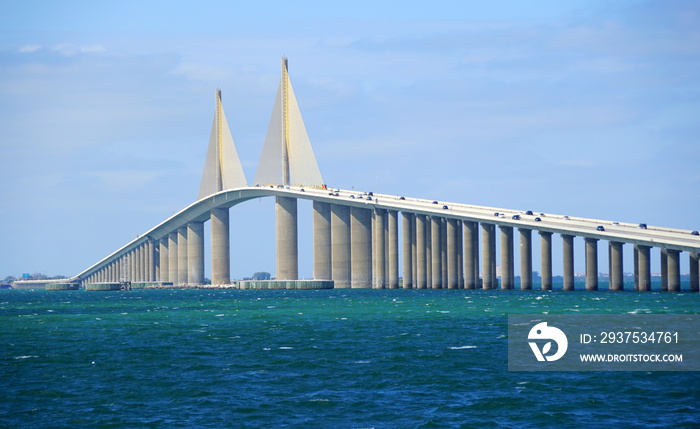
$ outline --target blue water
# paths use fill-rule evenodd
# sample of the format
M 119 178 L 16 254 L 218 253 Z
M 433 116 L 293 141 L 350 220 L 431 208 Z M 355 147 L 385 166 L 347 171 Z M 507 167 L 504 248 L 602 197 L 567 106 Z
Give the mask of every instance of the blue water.
M 242 291 L 236 290 L 147 290 L 116 292 L 1 290 L 0 299 L 0 427 L 184 427 L 439 428 L 462 427 L 698 427 L 700 423 L 700 372 L 507 372 L 507 315 L 519 313 L 698 313 L 700 294 L 582 292 L 401 290 Z

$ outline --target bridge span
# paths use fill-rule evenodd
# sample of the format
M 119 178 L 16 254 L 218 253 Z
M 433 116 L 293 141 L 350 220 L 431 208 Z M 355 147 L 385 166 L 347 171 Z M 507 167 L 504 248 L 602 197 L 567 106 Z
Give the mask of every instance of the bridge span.
M 288 73 L 287 59 L 283 57 L 280 83 L 254 182 L 257 186 L 248 186 L 223 109 L 221 91 L 217 90 L 215 111 L 198 200 L 73 278 L 83 283 L 127 281 L 166 282 L 183 285 L 203 284 L 205 251 L 204 222 L 211 221 L 210 251 L 212 284 L 230 284 L 230 237 L 229 212 L 232 207 L 254 198 L 272 197 L 276 199 L 276 277 L 280 280 L 298 280 L 298 228 L 297 199 L 313 200 L 313 275 L 316 280 L 334 280 L 335 287 L 388 288 L 511 289 L 515 288 L 515 231 L 519 237 L 520 289 L 533 289 L 533 231 L 540 235 L 541 289 L 552 289 L 552 241 L 555 234 L 562 238 L 564 290 L 574 290 L 574 237 L 585 240 L 586 290 L 598 290 L 599 241 L 608 242 L 610 290 L 624 290 L 623 253 L 627 247 L 634 252 L 635 291 L 651 290 L 651 249 L 659 249 L 663 291 L 681 291 L 680 254 L 686 251 L 690 265 L 690 292 L 699 290 L 700 237 L 685 230 L 464 204 L 326 188 L 304 125 Z M 500 285 L 497 279 L 496 264 L 501 266 Z
M 211 252 L 212 282 L 216 284 L 230 284 L 229 209 L 248 200 L 263 197 L 274 197 L 278 200 L 277 231 L 278 279 L 296 279 L 298 251 L 296 199 L 313 200 L 313 221 L 314 279 L 335 280 L 335 287 L 398 288 L 400 277 L 404 288 L 497 288 L 496 263 L 501 262 L 501 289 L 515 288 L 514 233 L 518 231 L 520 246 L 520 289 L 533 288 L 532 267 L 533 230 L 540 236 L 542 289 L 552 289 L 552 238 L 557 233 L 563 241 L 564 290 L 574 290 L 574 236 L 585 240 L 586 290 L 597 290 L 599 241 L 608 242 L 611 290 L 623 290 L 623 249 L 630 246 L 635 256 L 635 289 L 645 291 L 651 288 L 651 249 L 659 248 L 662 272 L 662 288 L 671 291 L 680 291 L 680 253 L 687 252 L 690 262 L 691 277 L 688 290 L 697 291 L 700 241 L 691 231 L 650 226 L 644 229 L 634 224 L 505 209 L 382 194 L 371 194 L 348 190 L 295 186 L 272 185 L 244 187 L 219 192 L 192 204 L 76 276 L 83 282 L 118 281 L 123 275 L 135 281 L 151 281 L 198 285 L 204 281 L 204 221 L 211 221 Z M 496 239 L 500 238 L 500 259 L 496 255 Z M 287 274 L 279 273 L 279 265 L 287 267 Z M 399 224 L 401 231 L 401 248 L 399 252 Z M 403 269 L 399 274 L 399 258 Z

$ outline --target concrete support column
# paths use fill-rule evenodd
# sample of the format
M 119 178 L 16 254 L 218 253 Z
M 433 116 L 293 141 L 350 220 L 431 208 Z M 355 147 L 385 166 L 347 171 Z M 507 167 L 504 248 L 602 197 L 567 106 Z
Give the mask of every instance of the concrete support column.
M 415 215 L 416 223 L 416 284 L 418 289 L 427 289 L 427 256 L 426 252 L 427 248 L 426 237 L 426 223 L 427 219 L 425 215 L 419 214 Z
M 552 232 L 540 231 L 541 243 L 541 290 L 552 290 Z
M 140 281 L 144 281 L 145 279 L 145 254 L 143 244 L 137 248 L 138 262 L 138 280 Z M 106 277 L 104 279 L 106 282 Z
M 431 216 L 431 256 L 432 278 L 432 289 L 441 289 L 443 285 L 442 278 L 442 260 L 441 249 L 442 245 L 441 224 L 442 218 Z
M 179 251 L 178 242 L 178 234 L 177 229 L 169 234 L 168 241 L 169 239 L 169 281 L 174 284 L 178 284 L 178 258 L 178 249 Z M 133 260 L 132 262 L 132 271 L 133 269 Z M 133 270 L 132 272 L 132 279 L 133 277 Z
M 459 256 L 458 247 L 459 240 L 458 231 L 458 221 L 451 218 L 446 220 L 446 237 L 447 275 L 447 289 L 455 289 L 459 288 L 458 267 Z
M 669 287 L 668 257 L 667 249 L 660 249 L 660 263 L 661 285 L 661 291 L 668 291 Z
M 689 252 L 689 261 L 690 283 L 690 292 L 698 292 L 700 289 L 700 254 L 693 252 Z
M 513 227 L 505 226 L 500 226 L 501 236 L 501 282 L 502 280 L 501 289 L 506 290 L 514 288 L 514 250 Z
M 127 278 L 130 282 L 135 280 L 134 269 L 134 251 L 132 248 L 127 254 Z
M 217 285 L 230 284 L 230 228 L 229 221 L 230 219 L 229 208 L 215 208 L 210 211 L 211 232 L 211 280 L 212 284 Z
M 380 289 L 386 288 L 386 246 L 384 230 L 385 232 L 385 211 L 382 209 L 375 209 L 374 214 L 374 228 L 373 233 L 375 241 L 375 245 L 373 251 L 373 258 L 374 280 L 373 288 Z
M 479 250 L 478 241 L 478 222 L 464 221 L 463 237 L 464 247 L 464 261 L 465 289 L 475 289 L 479 287 L 478 250 Z
M 163 282 L 169 282 L 169 238 L 166 236 L 160 239 L 160 249 L 159 253 L 160 263 L 160 271 L 159 269 L 160 276 L 156 280 Z
M 277 273 L 276 278 L 279 280 L 298 280 L 298 240 L 297 217 L 297 198 L 276 196 L 276 227 Z
M 152 281 L 157 281 L 160 277 L 160 250 L 159 241 L 152 241 L 153 255 L 153 276 Z
M 441 218 L 440 229 L 441 238 L 440 239 L 441 247 L 440 245 L 441 265 L 441 282 L 442 288 L 447 288 L 448 282 L 448 274 L 447 251 L 447 218 Z
M 459 289 L 464 289 L 464 252 L 463 229 L 463 222 L 457 219 L 456 224 L 457 254 L 456 258 L 458 283 L 457 284 Z
M 188 284 L 193 285 L 200 285 L 204 283 L 204 229 L 203 222 L 189 222 L 187 227 L 188 229 L 188 237 L 187 241 L 188 245 L 188 254 L 187 258 L 188 264 Z
M 188 246 L 187 227 L 183 226 L 178 229 L 178 237 L 177 241 L 178 245 L 178 265 L 177 263 L 178 273 L 177 277 L 178 281 L 178 284 L 187 284 L 188 278 Z
M 372 235 L 371 220 L 372 210 L 356 207 L 351 207 L 350 216 L 351 246 L 350 245 L 351 265 L 351 288 L 370 288 L 372 277 L 372 250 L 371 241 Z
M 620 291 L 624 290 L 623 258 L 623 243 L 610 241 L 609 245 L 610 265 L 609 277 L 610 281 L 609 289 L 612 291 Z
M 651 266 L 650 247 L 646 246 L 639 245 L 637 246 L 638 250 L 639 291 L 651 291 Z
M 693 252 L 689 252 L 689 262 L 690 284 L 690 291 L 696 292 L 700 291 L 700 253 Z
M 154 275 L 156 268 L 155 259 L 154 255 L 155 251 L 152 240 L 148 240 L 146 244 L 146 281 L 152 282 L 155 276 Z
M 413 214 L 409 212 L 402 212 L 402 256 L 403 262 L 403 289 L 409 289 L 413 288 L 413 270 L 414 268 L 412 250 L 415 246 L 415 230 L 415 222 Z
M 586 237 L 585 239 L 586 261 L 586 290 L 590 291 L 594 291 L 598 290 L 598 239 Z
M 633 269 L 634 275 L 633 274 L 634 280 L 634 291 L 638 291 L 639 289 L 639 249 L 637 245 L 636 244 L 633 248 L 634 265 Z
M 349 288 L 351 285 L 351 266 L 350 261 L 351 252 L 350 229 L 350 207 L 336 204 L 331 204 L 331 233 L 332 241 L 331 245 L 332 265 L 332 269 L 331 273 L 335 288 Z
M 680 252 L 677 250 L 667 249 L 668 269 L 668 292 L 681 292 L 680 275 Z
M 389 210 L 387 211 L 388 233 L 388 241 L 387 245 L 388 249 L 388 288 L 395 289 L 399 287 L 399 267 L 398 222 L 398 211 Z
M 568 291 L 574 291 L 574 236 L 562 234 L 563 244 L 563 290 Z
M 483 288 L 488 290 L 496 288 L 496 270 L 495 251 L 496 253 L 495 225 L 489 224 L 482 224 L 482 240 L 483 244 L 482 251 Z
M 332 249 L 331 228 L 331 204 L 317 201 L 313 201 L 313 232 L 314 254 L 314 266 L 313 275 L 316 280 L 332 280 Z
M 529 229 L 519 228 L 520 236 L 520 272 L 521 284 L 520 286 L 521 290 L 532 290 L 532 230 Z
M 432 223 L 430 217 L 426 215 L 425 226 L 425 230 L 426 238 L 425 236 L 426 256 L 426 288 L 432 289 L 433 285 L 432 268 Z

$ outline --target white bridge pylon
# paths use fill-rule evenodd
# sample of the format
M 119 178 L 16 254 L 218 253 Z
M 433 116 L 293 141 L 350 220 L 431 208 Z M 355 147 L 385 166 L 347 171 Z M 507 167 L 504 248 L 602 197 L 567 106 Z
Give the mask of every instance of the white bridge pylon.
M 266 185 L 280 184 L 284 185 L 321 186 L 323 181 L 301 114 L 289 77 L 287 58 L 283 58 L 281 66 L 281 78 L 256 174 L 253 184 Z
M 248 186 L 242 167 L 223 108 L 221 96 L 221 91 L 217 88 L 216 95 L 216 105 L 214 118 L 212 126 L 198 198 L 200 200 L 208 196 L 224 190 Z

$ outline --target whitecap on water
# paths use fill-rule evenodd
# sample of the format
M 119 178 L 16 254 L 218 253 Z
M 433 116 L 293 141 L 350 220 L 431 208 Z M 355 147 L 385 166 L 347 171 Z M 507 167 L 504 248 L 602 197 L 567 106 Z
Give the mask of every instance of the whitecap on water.
M 294 349 L 294 347 L 284 346 L 278 348 L 281 350 L 290 350 Z
M 454 350 L 471 349 L 476 348 L 478 347 L 473 345 L 470 345 L 466 346 L 462 346 L 452 347 L 448 347 L 449 349 Z
M 17 356 L 12 359 L 26 359 L 33 358 L 37 358 L 40 356 L 34 355 L 24 355 L 20 356 Z

